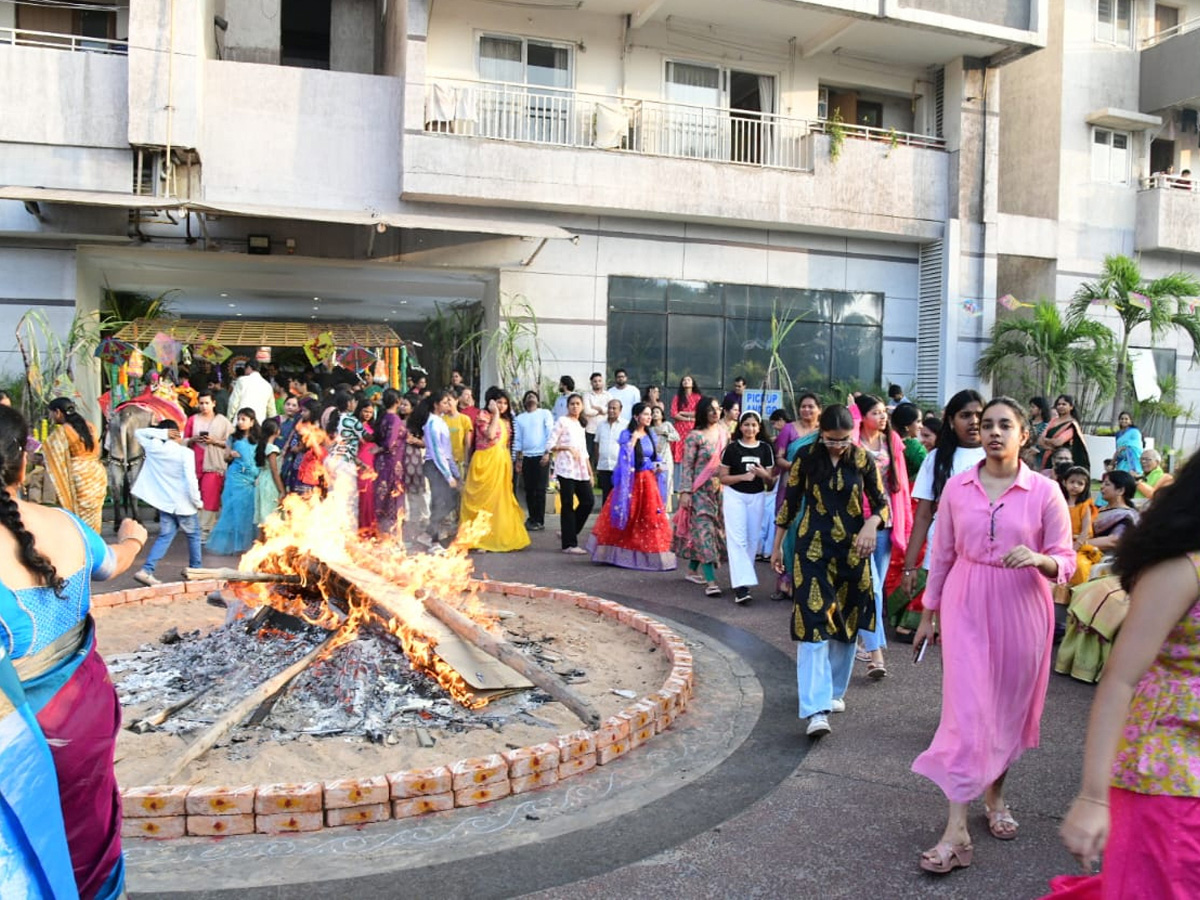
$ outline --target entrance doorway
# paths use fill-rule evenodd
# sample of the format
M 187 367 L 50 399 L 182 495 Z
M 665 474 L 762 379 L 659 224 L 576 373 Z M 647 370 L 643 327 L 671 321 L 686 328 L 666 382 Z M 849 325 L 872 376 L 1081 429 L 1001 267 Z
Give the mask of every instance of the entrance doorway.
M 759 163 L 764 162 L 765 151 L 770 145 L 770 125 L 762 114 L 774 112 L 774 77 L 732 70 L 729 75 L 730 139 L 730 159 L 734 161 Z
M 1175 158 L 1175 141 L 1160 139 L 1156 139 L 1151 142 L 1150 159 L 1150 173 L 1155 174 L 1166 173 L 1169 168 L 1174 175 L 1173 167 Z

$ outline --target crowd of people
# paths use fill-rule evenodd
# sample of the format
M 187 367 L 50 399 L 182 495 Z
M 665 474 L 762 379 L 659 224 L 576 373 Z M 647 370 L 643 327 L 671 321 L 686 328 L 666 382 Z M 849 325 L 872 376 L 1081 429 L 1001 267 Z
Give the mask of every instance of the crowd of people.
M 1125 413 L 1096 498 L 1092 496 L 1089 458 L 1072 396 L 1023 403 L 962 389 L 940 411 L 923 413 L 894 386 L 886 399 L 864 394 L 824 406 L 811 392 L 764 420 L 744 405 L 744 381 L 720 400 L 684 375 L 668 404 L 657 387 L 639 391 L 619 369 L 610 389 L 599 372 L 581 394 L 565 376 L 550 410 L 529 390 L 516 416 L 504 389 L 488 387 L 481 409 L 466 384 L 433 391 L 417 376 L 406 393 L 341 386 L 314 395 L 267 382 L 273 399 L 265 411 L 253 383 L 229 399 L 224 416 L 212 392 L 201 390 L 186 422 L 163 420 L 136 433 L 147 459 L 134 491 L 160 512 L 160 532 L 137 576 L 148 584 L 175 535 L 183 530 L 193 566 L 202 552 L 239 553 L 286 494 L 345 491 L 347 521 L 366 533 L 394 530 L 405 511 L 425 548 L 447 544 L 467 521 L 484 523 L 462 533 L 471 550 L 520 551 L 545 524 L 548 478 L 555 478 L 562 552 L 648 573 L 675 570 L 716 598 L 726 579 L 736 604 L 749 602 L 766 558 L 773 572 L 771 599 L 791 601 L 799 712 L 810 738 L 831 734 L 830 715 L 843 712 L 856 658 L 873 680 L 887 677 L 887 622 L 920 662 L 931 644 L 942 645 L 942 706 L 938 730 L 911 768 L 938 786 L 948 805 L 941 838 L 917 860 L 923 870 L 942 875 L 973 863 L 968 807 L 982 798 L 989 835 L 1005 842 L 1019 835 L 1005 792 L 1008 770 L 1039 739 L 1056 634 L 1055 596 L 1082 571 L 1106 565 L 1129 594 L 1130 607 L 1100 686 L 1089 727 L 1081 790 L 1062 825 L 1063 840 L 1086 868 L 1105 850 L 1103 873 L 1055 880 L 1054 897 L 1195 896 L 1200 860 L 1200 690 L 1200 522 L 1200 463 L 1194 459 L 1171 477 Z M 63 512 L 21 501 L 30 435 L 19 414 L 0 407 L 0 553 L 7 561 L 0 587 L 0 677 L 11 658 L 26 662 L 44 658 L 57 687 L 97 675 L 87 614 L 88 580 L 110 577 L 132 565 L 147 537 L 140 525 L 123 521 L 116 545 L 106 547 L 87 518 L 96 506 L 85 470 L 61 467 Z M 71 692 L 44 690 L 8 697 L 24 718 L 35 781 L 56 787 L 63 819 L 97 826 L 64 831 L 72 840 L 48 850 L 70 860 L 81 885 L 108 887 L 120 879 L 119 841 L 111 832 L 111 730 L 90 721 L 112 715 L 115 698 L 60 726 Z M 100 439 L 69 403 L 56 403 L 53 443 L 86 460 Z M 76 780 L 96 760 L 83 758 L 77 725 L 107 764 L 81 798 Z M 0 827 L 16 835 L 29 792 L 16 785 Z M 72 598 L 73 620 L 52 614 L 60 598 Z

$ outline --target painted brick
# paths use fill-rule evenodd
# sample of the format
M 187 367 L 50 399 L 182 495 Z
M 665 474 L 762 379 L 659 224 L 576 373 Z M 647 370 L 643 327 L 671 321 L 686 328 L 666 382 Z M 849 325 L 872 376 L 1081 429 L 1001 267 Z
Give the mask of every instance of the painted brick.
M 603 600 L 599 600 L 596 605 L 596 610 L 600 615 L 605 616 L 616 617 L 618 610 L 622 607 L 612 601 Z
M 562 780 L 594 769 L 597 764 L 597 757 L 595 753 L 591 753 L 587 755 L 575 757 L 560 764 L 559 769 L 559 779 Z
M 632 619 L 635 614 L 635 611 L 627 607 L 621 606 L 616 609 L 616 615 L 617 619 L 620 623 L 628 626 L 632 624 Z
M 583 756 L 594 756 L 596 748 L 596 733 L 586 730 L 579 730 L 566 735 L 559 736 L 557 740 L 561 761 L 565 762 Z
M 263 834 L 277 835 L 282 834 L 320 831 L 323 827 L 323 812 L 318 811 L 291 812 L 263 815 L 256 816 L 256 832 Z
M 628 753 L 629 747 L 628 737 L 597 750 L 597 764 L 602 766 Z
M 330 827 L 366 824 L 388 820 L 391 816 L 390 804 L 386 802 L 349 807 L 327 809 L 325 813 L 325 824 Z
M 459 807 L 466 807 L 486 803 L 509 796 L 511 792 L 511 782 L 504 780 L 454 791 L 454 806 Z
M 501 754 L 508 764 L 510 778 L 526 777 L 533 774 L 544 771 L 556 771 L 560 761 L 559 749 L 557 743 L 544 743 L 506 752 Z
M 239 787 L 196 787 L 191 790 L 186 799 L 186 811 L 189 816 L 228 816 L 253 813 L 257 785 L 244 785 Z
M 642 701 L 628 708 L 620 713 L 619 716 L 627 719 L 630 723 L 631 730 L 643 728 L 647 723 L 652 723 L 655 716 L 655 705 Z
M 622 741 L 628 738 L 629 732 L 629 720 L 615 715 L 603 721 L 599 730 L 595 731 L 595 744 L 597 751 L 618 741 Z
M 122 805 L 123 815 L 128 818 L 139 818 L 181 816 L 186 812 L 185 801 L 190 790 L 190 786 L 164 785 L 131 788 L 122 792 Z
M 400 799 L 392 801 L 392 814 L 394 819 L 401 819 L 438 811 L 454 809 L 454 793 L 447 792 L 441 794 Z
M 185 816 L 169 816 L 150 818 L 123 818 L 121 832 L 122 838 L 134 838 L 171 839 L 183 837 L 185 833 Z
M 675 651 L 672 657 L 672 663 L 674 668 L 679 669 L 691 669 L 693 666 L 693 657 L 690 650 Z
M 559 779 L 557 767 L 511 779 L 511 794 L 518 794 L 545 787 L 555 784 Z
M 323 806 L 323 788 L 320 782 L 308 783 L 279 783 L 259 786 L 255 802 L 255 812 L 261 816 L 270 815 L 286 818 L 288 814 L 321 813 Z M 293 830 L 309 830 L 301 828 Z
M 655 705 L 656 709 L 656 718 L 669 713 L 674 710 L 677 698 L 677 694 L 672 694 L 664 690 L 660 690 L 650 695 L 647 700 Z
M 331 780 L 324 783 L 324 808 L 328 810 L 385 803 L 389 800 L 390 792 L 387 776 L 373 776 L 375 777 Z
M 673 725 L 677 714 L 673 711 L 669 711 L 661 716 L 656 723 L 657 728 L 659 733 L 661 733 L 669 728 Z
M 251 814 L 217 816 L 207 815 L 188 815 L 186 827 L 188 835 L 197 836 L 219 836 L 252 834 L 255 830 L 255 816 Z
M 447 765 L 399 772 L 386 776 L 390 786 L 390 795 L 393 800 L 432 795 L 447 794 L 452 790 L 452 773 Z
M 492 754 L 488 756 L 463 759 L 450 766 L 453 778 L 452 785 L 456 793 L 456 806 L 457 804 L 457 793 L 470 787 L 486 785 L 508 780 L 508 764 L 500 754 Z
M 657 729 L 655 720 L 651 720 L 648 724 L 631 732 L 630 741 L 630 750 L 640 746 L 649 740 L 657 733 Z
M 630 623 L 635 630 L 641 633 L 648 633 L 650 626 L 650 618 L 641 613 L 637 613 L 630 618 Z

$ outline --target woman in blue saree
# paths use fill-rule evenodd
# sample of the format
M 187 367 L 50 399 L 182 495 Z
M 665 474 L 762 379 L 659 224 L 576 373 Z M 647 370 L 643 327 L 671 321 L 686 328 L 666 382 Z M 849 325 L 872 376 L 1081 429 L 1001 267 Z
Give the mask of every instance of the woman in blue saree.
M 226 458 L 230 461 L 222 491 L 220 516 L 205 546 L 209 552 L 225 556 L 241 554 L 250 548 L 257 536 L 257 527 L 254 520 L 257 477 L 260 471 L 256 463 L 256 451 L 262 435 L 254 411 L 248 407 L 238 411 L 235 422 L 236 430 L 230 440 Z
M 1115 468 L 1120 471 L 1130 472 L 1136 476 L 1144 475 L 1141 463 L 1141 456 L 1143 452 L 1143 438 L 1141 432 L 1134 424 L 1131 415 L 1123 410 L 1118 417 L 1118 430 L 1115 436 L 1116 440 L 1116 445 L 1113 459 Z
M 120 799 L 113 768 L 113 753 L 120 722 L 119 702 L 105 666 L 96 649 L 90 615 L 90 579 L 109 579 L 129 568 L 147 538 L 145 530 L 131 519 L 121 523 L 117 544 L 110 546 L 71 513 L 22 501 L 17 496 L 25 475 L 28 429 L 19 412 L 0 406 L 0 619 L 0 827 L 0 897 L 114 899 L 124 892 Z

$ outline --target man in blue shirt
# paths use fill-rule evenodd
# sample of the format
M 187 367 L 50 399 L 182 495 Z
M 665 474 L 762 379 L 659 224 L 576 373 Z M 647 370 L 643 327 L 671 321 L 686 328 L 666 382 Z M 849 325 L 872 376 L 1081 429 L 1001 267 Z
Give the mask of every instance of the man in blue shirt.
M 196 459 L 194 453 L 185 447 L 178 423 L 166 418 L 156 426 L 138 429 L 134 435 L 144 451 L 145 462 L 131 491 L 135 496 L 158 510 L 160 515 L 160 531 L 145 563 L 133 577 L 137 582 L 150 586 L 162 583 L 154 574 L 157 564 L 168 551 L 178 531 L 182 530 L 188 538 L 189 566 L 197 568 L 202 565 L 202 543 L 198 512 L 202 505 L 196 472 Z
M 575 391 L 575 384 L 573 378 L 567 374 L 561 377 L 558 388 L 559 394 L 553 406 L 552 418 L 555 422 L 567 413 L 567 399 L 569 395 Z
M 521 465 L 528 516 L 524 526 L 530 531 L 544 530 L 545 505 L 549 471 L 547 461 L 543 460 L 555 420 L 549 411 L 540 407 L 538 393 L 530 389 L 523 397 L 524 411 L 515 418 L 514 448 Z

